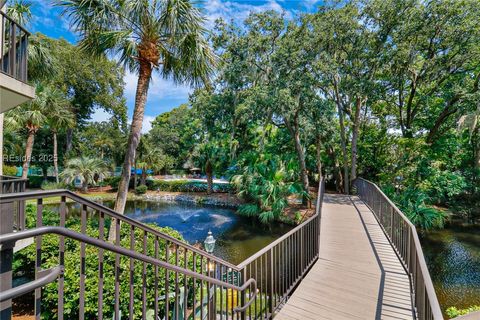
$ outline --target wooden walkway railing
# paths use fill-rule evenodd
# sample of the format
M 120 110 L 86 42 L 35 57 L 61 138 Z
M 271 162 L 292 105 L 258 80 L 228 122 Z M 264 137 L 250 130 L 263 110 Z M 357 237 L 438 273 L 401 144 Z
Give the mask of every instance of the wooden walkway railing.
M 410 275 L 413 299 L 418 319 L 424 319 L 428 320 L 433 319 L 438 320 L 443 319 L 441 310 L 425 260 L 422 249 L 415 226 L 409 220 L 381 190 L 377 185 L 369 181 L 360 178 L 355 180 L 354 185 L 360 198 L 367 204 L 374 214 L 379 222 L 404 266 Z

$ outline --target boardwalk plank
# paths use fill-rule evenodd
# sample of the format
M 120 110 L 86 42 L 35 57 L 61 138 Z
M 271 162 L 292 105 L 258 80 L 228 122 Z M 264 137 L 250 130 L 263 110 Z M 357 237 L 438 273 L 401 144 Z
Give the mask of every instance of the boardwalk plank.
M 296 319 L 413 319 L 413 310 L 411 300 L 409 278 L 402 265 L 374 216 L 359 198 L 327 194 L 323 205 L 320 251 L 320 258 L 314 265 L 287 302 L 274 318 L 283 320 Z

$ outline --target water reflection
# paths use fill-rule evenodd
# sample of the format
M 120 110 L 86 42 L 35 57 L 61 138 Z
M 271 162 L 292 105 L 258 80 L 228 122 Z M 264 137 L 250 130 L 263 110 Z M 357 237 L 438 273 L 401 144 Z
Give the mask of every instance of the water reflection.
M 127 201 L 125 214 L 134 219 L 146 223 L 153 223 L 159 226 L 173 228 L 179 231 L 187 242 L 193 244 L 204 241 L 210 229 L 217 240 L 214 254 L 234 264 L 238 264 L 288 231 L 293 227 L 279 223 L 264 226 L 255 219 L 240 216 L 236 214 L 235 210 L 224 208 L 183 203 L 173 203 L 153 201 Z M 70 205 L 69 214 L 78 215 L 81 207 Z M 114 207 L 112 201 L 102 203 L 110 208 Z
M 459 308 L 466 308 L 473 305 L 480 305 L 480 227 L 475 225 L 471 225 L 456 221 L 449 225 L 445 229 L 431 231 L 425 234 L 421 237 L 422 245 L 430 272 L 436 291 L 439 301 L 443 310 L 451 306 L 455 306 Z

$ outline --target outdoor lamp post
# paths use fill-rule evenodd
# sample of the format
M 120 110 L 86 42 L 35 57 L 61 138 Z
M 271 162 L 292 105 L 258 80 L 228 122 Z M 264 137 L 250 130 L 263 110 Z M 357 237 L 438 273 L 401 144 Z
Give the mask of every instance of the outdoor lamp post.
M 214 295 L 215 287 L 210 283 L 209 282 L 208 289 L 208 297 L 209 295 L 208 302 L 208 309 L 209 319 L 213 319 L 215 314 L 215 308 Z M 216 241 L 212 235 L 213 234 L 210 230 L 207 237 L 204 242 L 204 247 L 206 252 L 210 254 L 212 254 L 214 250 Z M 212 278 L 215 274 L 215 264 L 211 262 L 207 264 L 208 274 Z M 212 317 L 209 316 L 212 315 Z
M 209 230 L 208 235 L 204 242 L 205 251 L 210 254 L 212 254 L 214 250 L 216 241 L 212 235 L 212 232 L 210 231 Z

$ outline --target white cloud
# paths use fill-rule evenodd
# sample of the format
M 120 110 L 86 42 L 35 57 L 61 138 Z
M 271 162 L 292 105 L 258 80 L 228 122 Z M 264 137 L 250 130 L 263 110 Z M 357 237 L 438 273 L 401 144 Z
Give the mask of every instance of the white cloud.
M 112 116 L 111 114 L 102 109 L 96 109 L 94 113 L 93 113 L 91 117 L 90 122 L 97 122 L 110 121 L 110 120 Z M 142 133 L 148 133 L 152 128 L 152 121 L 156 118 L 153 116 L 145 115 L 143 120 L 142 127 Z M 132 121 L 132 120 L 131 118 L 127 120 L 130 125 Z
M 212 29 L 215 20 L 222 18 L 227 22 L 232 20 L 237 23 L 243 22 L 248 16 L 252 12 L 256 13 L 268 10 L 272 10 L 280 12 L 285 12 L 286 16 L 288 19 L 292 18 L 292 12 L 285 10 L 276 0 L 270 0 L 265 3 L 260 5 L 256 4 L 236 2 L 232 1 L 210 0 L 205 3 L 203 7 L 207 18 L 207 29 Z
M 91 116 L 90 122 L 97 122 L 110 121 L 110 120 L 112 116 L 113 115 L 107 112 L 103 109 L 97 108 L 93 114 Z
M 149 116 L 145 115 L 143 120 L 142 129 L 142 133 L 144 134 L 149 132 L 152 128 L 152 121 L 156 118 L 152 116 Z
M 154 73 L 150 85 L 148 95 L 148 99 L 159 100 L 159 99 L 174 98 L 179 99 L 181 98 L 188 99 L 189 94 L 193 92 L 193 88 L 191 88 L 187 85 L 179 85 L 175 84 L 172 80 L 166 79 L 161 78 L 158 73 Z M 137 75 L 127 72 L 124 79 L 125 83 L 125 95 L 129 101 L 134 101 L 136 91 L 137 81 Z

